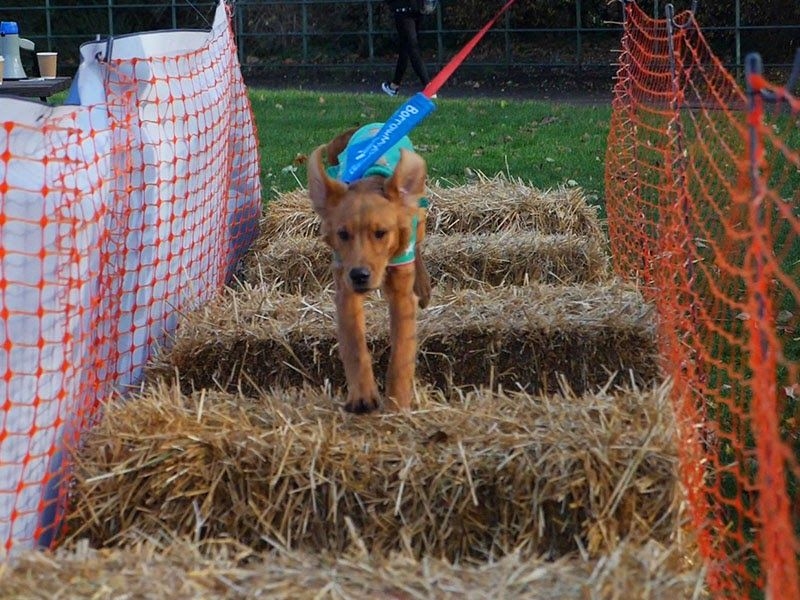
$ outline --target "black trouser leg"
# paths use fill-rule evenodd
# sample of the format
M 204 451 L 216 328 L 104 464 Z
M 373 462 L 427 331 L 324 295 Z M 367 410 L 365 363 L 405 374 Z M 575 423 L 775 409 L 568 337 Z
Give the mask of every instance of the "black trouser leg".
M 421 19 L 421 15 L 395 14 L 395 22 L 399 39 L 399 50 L 393 83 L 399 86 L 402 80 L 410 60 L 413 69 L 423 85 L 427 85 L 430 80 L 425 64 L 422 58 L 418 39 L 418 35 Z

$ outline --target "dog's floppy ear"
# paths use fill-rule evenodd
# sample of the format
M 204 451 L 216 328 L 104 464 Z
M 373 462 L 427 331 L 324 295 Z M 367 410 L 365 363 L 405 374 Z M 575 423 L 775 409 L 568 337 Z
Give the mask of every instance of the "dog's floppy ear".
M 408 208 L 416 208 L 419 198 L 424 195 L 427 172 L 425 160 L 414 152 L 401 148 L 401 156 L 393 175 L 384 183 L 384 193 L 389 200 L 403 205 Z
M 308 189 L 314 210 L 324 219 L 327 214 L 328 209 L 336 205 L 341 198 L 347 191 L 347 185 L 329 176 L 325 170 L 322 157 L 327 146 L 321 145 L 313 152 L 308 162 Z

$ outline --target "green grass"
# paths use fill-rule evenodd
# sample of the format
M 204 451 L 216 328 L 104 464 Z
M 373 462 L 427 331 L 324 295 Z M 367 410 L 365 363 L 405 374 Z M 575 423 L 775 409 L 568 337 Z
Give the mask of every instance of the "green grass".
M 590 201 L 602 205 L 604 161 L 611 107 L 571 106 L 521 100 L 479 99 L 445 99 L 436 100 L 437 109 L 410 134 L 415 147 L 426 159 L 431 179 L 454 185 L 464 185 L 478 170 L 490 176 L 502 171 L 542 189 L 565 185 L 578 185 L 586 191 Z M 269 201 L 279 193 L 305 186 L 306 172 L 303 159 L 318 145 L 326 142 L 348 128 L 387 119 L 399 105 L 400 100 L 377 94 L 318 93 L 295 91 L 274 91 L 250 88 L 250 96 L 258 128 L 261 157 L 261 174 L 265 201 Z

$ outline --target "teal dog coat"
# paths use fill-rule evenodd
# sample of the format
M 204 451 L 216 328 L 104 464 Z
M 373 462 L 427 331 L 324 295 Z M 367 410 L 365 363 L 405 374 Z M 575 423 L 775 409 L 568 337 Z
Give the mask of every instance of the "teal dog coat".
M 341 180 L 340 174 L 345 172 L 349 158 L 362 148 L 369 144 L 370 140 L 376 135 L 383 125 L 382 123 L 371 123 L 360 128 L 353 134 L 347 146 L 338 156 L 339 164 L 326 169 L 329 176 Z M 387 178 L 391 177 L 400 159 L 402 149 L 413 151 L 413 146 L 408 136 L 404 136 L 386 152 L 365 172 L 364 176 L 379 175 Z M 410 242 L 402 253 L 392 258 L 389 262 L 389 266 L 396 266 L 409 264 L 414 261 L 416 241 L 416 233 L 418 217 L 415 215 L 412 220 Z M 429 204 L 427 197 L 422 197 L 419 201 L 420 208 L 427 208 Z

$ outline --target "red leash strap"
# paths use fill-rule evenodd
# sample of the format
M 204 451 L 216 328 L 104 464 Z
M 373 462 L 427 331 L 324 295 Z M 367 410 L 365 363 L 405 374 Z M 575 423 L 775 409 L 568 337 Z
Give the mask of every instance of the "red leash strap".
M 492 28 L 499 18 L 516 0 L 508 0 L 495 16 L 479 31 L 475 35 L 442 69 L 429 83 L 422 92 L 426 97 L 430 98 L 437 93 L 441 87 L 466 58 L 486 33 Z

